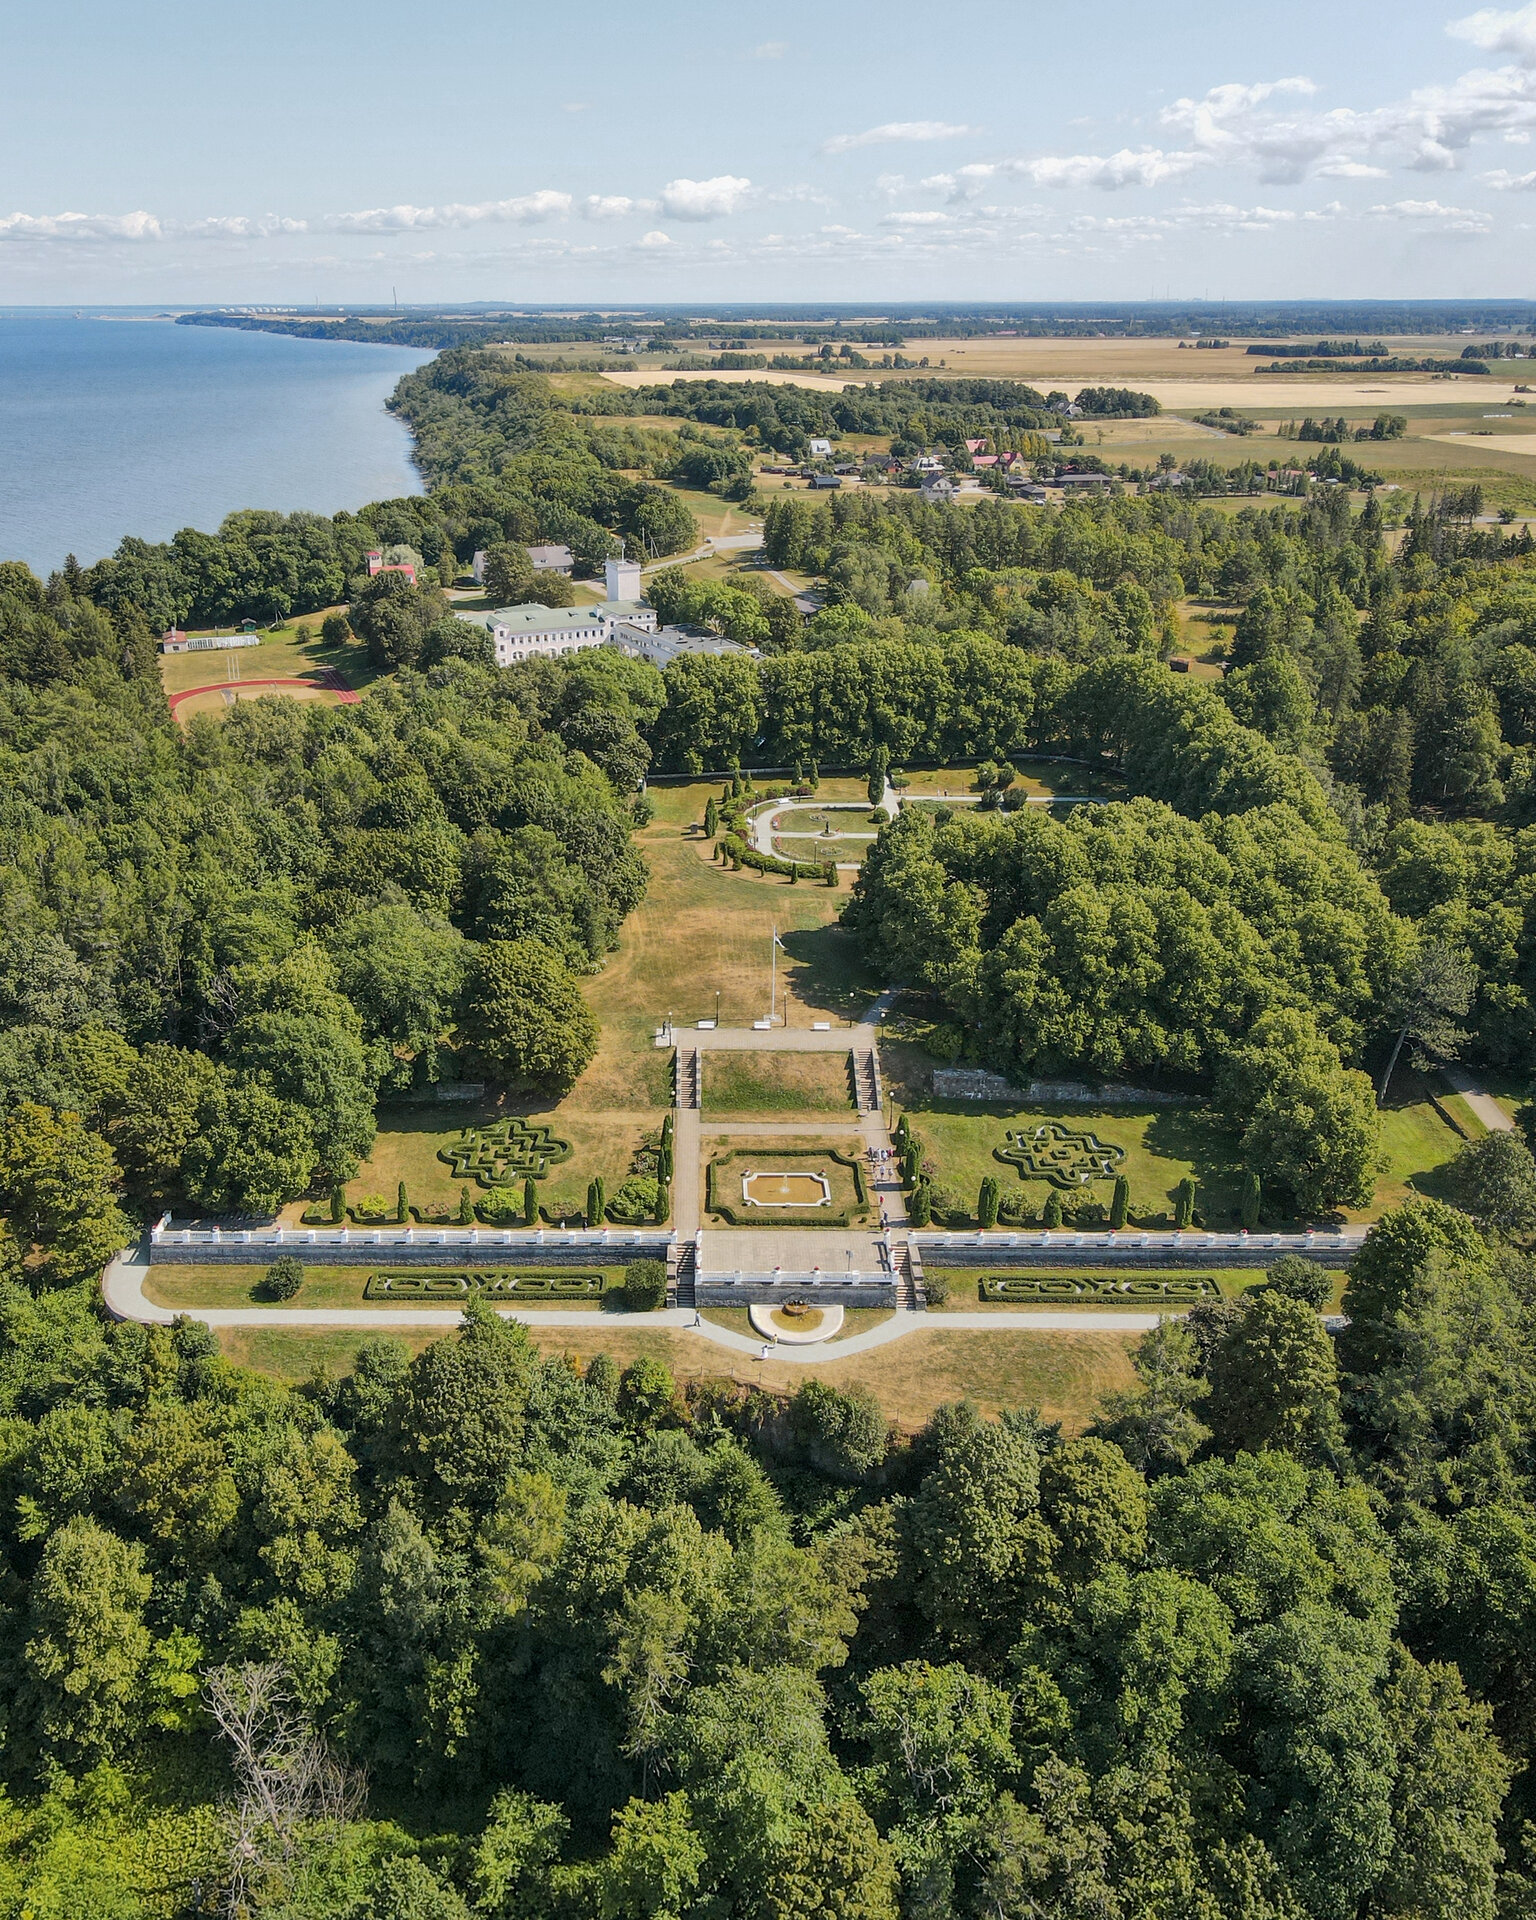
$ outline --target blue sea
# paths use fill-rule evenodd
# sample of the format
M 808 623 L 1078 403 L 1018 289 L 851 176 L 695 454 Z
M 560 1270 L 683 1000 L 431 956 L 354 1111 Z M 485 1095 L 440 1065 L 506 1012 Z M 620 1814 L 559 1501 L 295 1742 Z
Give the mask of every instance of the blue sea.
M 406 430 L 383 407 L 398 379 L 433 356 L 420 350 L 345 342 L 309 341 L 230 329 L 180 325 L 133 310 L 0 309 L 0 559 L 22 559 L 44 576 L 72 552 L 84 565 L 111 552 L 125 534 L 162 541 L 188 525 L 212 532 L 226 513 L 244 507 L 333 512 L 421 490 Z

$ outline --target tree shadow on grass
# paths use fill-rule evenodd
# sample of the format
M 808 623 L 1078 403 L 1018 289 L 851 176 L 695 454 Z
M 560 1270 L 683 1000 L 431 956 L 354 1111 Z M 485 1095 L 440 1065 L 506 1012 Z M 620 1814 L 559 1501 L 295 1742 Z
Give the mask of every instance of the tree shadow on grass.
M 1154 1109 L 1143 1139 L 1147 1151 L 1170 1161 L 1189 1164 L 1197 1184 L 1197 1208 L 1209 1225 L 1225 1227 L 1237 1224 L 1244 1166 L 1238 1137 L 1213 1111 L 1202 1107 L 1173 1107 Z M 1170 1178 L 1170 1194 L 1183 1170 Z
M 791 980 L 795 995 L 806 1006 L 844 1019 L 860 1016 L 880 989 L 864 966 L 852 936 L 835 923 L 815 928 L 792 931 L 781 936 L 783 948 L 796 968 Z

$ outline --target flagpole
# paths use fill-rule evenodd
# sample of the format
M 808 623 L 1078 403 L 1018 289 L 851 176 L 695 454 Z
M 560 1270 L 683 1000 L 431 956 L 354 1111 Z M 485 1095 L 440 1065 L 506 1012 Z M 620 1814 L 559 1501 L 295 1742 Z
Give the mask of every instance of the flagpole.
M 770 954 L 770 1024 L 774 1020 L 776 1011 L 776 956 L 778 945 L 776 922 L 772 928 Z

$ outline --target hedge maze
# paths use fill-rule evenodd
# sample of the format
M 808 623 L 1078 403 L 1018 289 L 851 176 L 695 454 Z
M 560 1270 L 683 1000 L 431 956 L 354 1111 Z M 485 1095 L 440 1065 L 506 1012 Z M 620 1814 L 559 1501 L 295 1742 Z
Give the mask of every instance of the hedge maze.
M 559 1272 L 527 1273 L 501 1270 L 449 1271 L 416 1269 L 408 1271 L 382 1271 L 369 1274 L 363 1297 L 373 1300 L 467 1299 L 472 1293 L 492 1298 L 602 1299 L 605 1276 L 596 1272 Z
M 1031 1304 L 1064 1302 L 1132 1306 L 1190 1306 L 1222 1298 L 1218 1283 L 1208 1275 L 1189 1273 L 1160 1276 L 1140 1275 L 1124 1276 L 1111 1273 L 1055 1271 L 983 1277 L 979 1282 L 980 1299 Z
M 1008 1130 L 1005 1145 L 994 1150 L 995 1159 L 1016 1166 L 1022 1179 L 1042 1179 L 1061 1190 L 1071 1192 L 1113 1175 L 1125 1158 L 1124 1148 L 1101 1141 L 1092 1131 L 1071 1128 L 1059 1121 L 1046 1121 L 1027 1129 Z
M 519 1182 L 527 1178 L 543 1179 L 551 1167 L 571 1156 L 571 1144 L 554 1136 L 548 1126 L 511 1116 L 487 1127 L 467 1129 L 454 1144 L 439 1151 L 438 1158 L 448 1163 L 456 1180 L 472 1179 L 486 1188 Z

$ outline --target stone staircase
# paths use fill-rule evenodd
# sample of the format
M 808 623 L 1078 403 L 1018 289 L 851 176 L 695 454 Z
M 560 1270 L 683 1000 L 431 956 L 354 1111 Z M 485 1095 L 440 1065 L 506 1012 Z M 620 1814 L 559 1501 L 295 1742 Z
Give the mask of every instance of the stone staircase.
M 861 1113 L 879 1113 L 882 1104 L 879 1068 L 874 1048 L 855 1050 L 852 1055 L 852 1068 L 854 1092 L 857 1110 Z
M 896 1303 L 898 1308 L 910 1311 L 925 1311 L 927 1305 L 921 1258 L 916 1248 L 908 1244 L 898 1244 L 892 1248 L 892 1264 L 896 1285 Z
M 676 1245 L 669 1257 L 669 1288 L 670 1304 L 688 1310 L 696 1310 L 695 1280 L 697 1267 L 695 1246 L 690 1240 Z
M 701 1106 L 701 1061 L 699 1051 L 695 1048 L 685 1050 L 679 1047 L 675 1057 L 676 1105 L 679 1109 L 698 1110 Z

